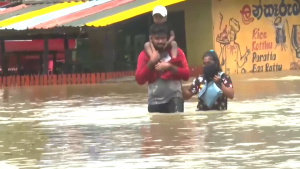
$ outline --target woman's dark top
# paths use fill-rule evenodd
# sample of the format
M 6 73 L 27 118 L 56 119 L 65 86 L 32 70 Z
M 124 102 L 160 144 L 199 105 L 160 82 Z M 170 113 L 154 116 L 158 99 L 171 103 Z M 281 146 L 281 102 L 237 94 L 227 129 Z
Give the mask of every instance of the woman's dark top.
M 200 98 L 198 98 L 198 102 L 197 109 L 201 111 L 208 110 L 227 110 L 227 97 L 223 95 L 216 101 L 212 108 L 208 108 L 205 104 L 203 100 Z M 203 85 L 205 84 L 206 80 L 205 80 L 203 75 L 198 76 L 200 77 L 194 79 L 192 84 L 190 87 L 189 91 L 195 95 L 198 94 L 199 90 L 201 90 Z M 232 82 L 230 76 L 223 74 L 221 78 L 221 83 L 222 83 L 227 87 L 231 87 L 233 88 Z M 220 84 L 217 86 L 221 86 Z

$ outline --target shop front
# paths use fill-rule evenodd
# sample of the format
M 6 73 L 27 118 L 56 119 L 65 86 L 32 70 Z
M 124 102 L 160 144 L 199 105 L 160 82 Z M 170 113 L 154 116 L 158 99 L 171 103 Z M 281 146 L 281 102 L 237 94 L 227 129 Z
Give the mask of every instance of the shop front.
M 226 73 L 233 74 L 282 71 L 285 70 L 300 70 L 300 0 L 245 0 L 241 1 L 237 0 L 212 0 L 213 34 L 214 49 L 218 53 L 223 69 Z

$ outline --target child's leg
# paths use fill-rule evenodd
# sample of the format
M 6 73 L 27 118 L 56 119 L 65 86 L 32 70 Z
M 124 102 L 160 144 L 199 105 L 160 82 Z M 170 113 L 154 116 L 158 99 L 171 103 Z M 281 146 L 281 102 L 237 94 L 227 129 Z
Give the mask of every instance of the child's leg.
M 172 41 L 171 44 L 171 52 L 172 58 L 176 58 L 177 56 L 177 50 L 178 46 L 176 41 Z

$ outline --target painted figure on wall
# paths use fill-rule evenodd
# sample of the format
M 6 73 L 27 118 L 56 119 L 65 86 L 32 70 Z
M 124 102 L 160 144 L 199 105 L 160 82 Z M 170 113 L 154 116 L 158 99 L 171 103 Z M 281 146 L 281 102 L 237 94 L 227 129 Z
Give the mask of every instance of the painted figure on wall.
M 296 53 L 296 58 L 300 59 L 300 25 L 293 25 L 292 30 L 291 37 L 292 45 Z
M 221 51 L 219 56 L 220 58 L 221 63 L 227 74 L 234 73 L 246 73 L 246 71 L 243 67 L 246 62 L 247 62 L 247 58 L 250 54 L 250 50 L 246 47 L 246 53 L 242 54 L 239 43 L 236 42 L 238 32 L 240 31 L 240 25 L 239 23 L 236 19 L 232 18 L 229 21 L 229 29 L 227 32 L 227 24 L 221 33 L 217 36 L 216 40 L 221 46 Z M 221 21 L 220 24 L 222 23 Z
M 286 44 L 286 40 L 285 25 L 287 21 L 286 19 L 282 19 L 282 17 L 278 16 L 273 22 L 273 26 L 275 30 L 276 34 L 276 44 L 275 49 L 279 46 L 281 47 L 281 51 L 286 51 L 287 46 Z

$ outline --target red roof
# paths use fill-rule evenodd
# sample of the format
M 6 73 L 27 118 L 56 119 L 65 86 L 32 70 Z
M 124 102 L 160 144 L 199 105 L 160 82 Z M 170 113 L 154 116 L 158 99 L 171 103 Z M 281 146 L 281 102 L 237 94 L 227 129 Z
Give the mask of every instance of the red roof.
M 112 0 L 112 1 L 99 5 L 93 7 L 80 11 L 52 20 L 45 22 L 42 23 L 31 28 L 30 29 L 36 28 L 37 29 L 46 29 L 54 27 L 58 25 L 62 25 L 66 23 L 71 22 L 75 20 L 83 18 L 87 16 L 92 15 L 99 12 L 106 10 L 131 2 L 136 1 L 134 0 Z
M 22 9 L 28 7 L 27 5 L 23 4 L 21 5 L 20 5 L 13 7 L 8 8 L 4 10 L 0 11 L 0 15 L 3 14 L 4 14 L 16 11 L 20 9 Z
M 0 7 L 5 5 L 9 3 L 10 2 L 0 2 Z

